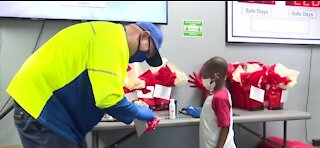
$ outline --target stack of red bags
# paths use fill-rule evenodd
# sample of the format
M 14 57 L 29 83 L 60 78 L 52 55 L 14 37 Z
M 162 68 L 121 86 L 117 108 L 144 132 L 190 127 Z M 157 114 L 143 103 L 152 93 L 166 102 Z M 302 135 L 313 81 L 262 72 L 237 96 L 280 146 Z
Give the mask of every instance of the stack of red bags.
M 176 73 L 172 72 L 168 66 L 167 65 L 163 67 L 157 72 L 153 74 L 158 81 L 159 82 L 155 85 L 154 100 L 156 106 L 155 110 L 164 110 L 169 108 L 169 100 L 171 97 L 171 88 L 174 87 L 175 87 L 175 83 L 174 83 L 177 76 L 176 77 Z
M 270 67 L 259 62 L 248 62 L 246 63 L 232 63 L 228 65 L 228 71 L 227 76 L 230 83 L 230 90 L 234 107 L 250 110 L 260 110 L 264 109 L 264 104 L 268 104 L 268 109 L 282 109 L 284 104 L 282 103 L 286 101 L 285 90 L 293 87 L 297 83 L 297 79 L 299 72 L 294 70 L 288 69 L 280 64 L 275 64 L 270 66 Z
M 154 110 L 156 107 L 153 96 L 154 91 L 154 87 L 158 82 L 158 81 L 154 76 L 150 70 L 148 70 L 137 78 L 139 78 L 141 80 L 145 81 L 146 86 L 145 87 L 142 91 L 142 94 L 141 91 L 137 91 L 139 92 L 138 98 L 148 104 L 150 108 Z M 147 90 L 148 91 L 143 91 L 143 90 Z
M 128 73 L 125 83 L 125 95 L 130 98 L 137 99 L 141 100 L 147 103 L 151 109 L 156 110 L 165 110 L 169 108 L 169 99 L 171 98 L 171 94 L 172 88 L 187 82 L 187 78 L 186 74 L 177 69 L 175 66 L 165 61 L 163 65 L 159 67 L 149 69 L 142 74 L 140 74 L 141 70 L 140 65 L 131 66 L 131 70 Z
M 264 76 L 266 75 L 267 68 L 268 67 L 259 62 L 248 62 L 246 63 L 234 63 L 228 64 L 228 69 L 227 76 L 229 80 L 230 84 L 230 92 L 232 96 L 232 98 L 233 106 L 236 107 L 249 110 L 263 110 L 264 108 L 264 91 L 265 90 L 261 89 L 264 85 L 262 85 L 263 80 L 262 82 Z
M 146 82 L 146 89 L 150 90 L 150 92 L 146 94 L 142 94 L 138 91 L 138 98 L 143 101 L 147 103 L 151 109 L 156 110 L 163 110 L 168 109 L 169 100 L 171 97 L 171 91 L 172 87 L 176 87 L 175 86 L 174 82 L 176 78 L 176 74 L 170 70 L 168 66 L 165 66 L 160 68 L 157 72 L 153 73 L 149 70 L 146 71 L 146 72 L 139 76 L 139 80 L 140 79 Z

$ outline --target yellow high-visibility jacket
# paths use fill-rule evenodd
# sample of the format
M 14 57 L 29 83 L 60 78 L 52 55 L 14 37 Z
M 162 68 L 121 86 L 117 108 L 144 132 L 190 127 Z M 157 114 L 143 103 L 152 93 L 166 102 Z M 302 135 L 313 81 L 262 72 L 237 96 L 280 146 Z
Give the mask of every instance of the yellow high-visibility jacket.
M 50 39 L 28 58 L 14 77 L 7 89 L 7 91 L 22 108 L 46 127 L 54 131 L 60 135 L 74 142 L 78 142 L 82 140 L 86 134 L 100 121 L 105 111 L 104 109 L 114 105 L 124 97 L 123 85 L 129 60 L 129 51 L 127 43 L 125 29 L 123 25 L 109 22 L 96 21 L 76 24 L 68 27 L 60 31 Z

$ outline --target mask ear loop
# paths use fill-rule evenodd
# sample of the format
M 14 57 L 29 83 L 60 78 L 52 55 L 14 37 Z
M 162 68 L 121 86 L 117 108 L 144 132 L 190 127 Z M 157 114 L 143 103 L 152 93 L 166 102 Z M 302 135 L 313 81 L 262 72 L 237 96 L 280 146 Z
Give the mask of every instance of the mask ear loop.
M 215 81 L 216 83 L 216 79 L 220 78 L 219 75 L 219 73 L 214 73 L 214 78 L 211 80 L 210 85 L 213 85 L 213 92 L 216 85 Z
M 216 80 L 216 79 L 220 78 L 219 75 L 219 73 L 214 73 L 214 77 L 211 81 L 211 83 L 215 82 Z
M 215 73 L 214 75 L 214 79 L 221 78 L 219 76 L 220 74 L 219 73 Z
M 139 53 L 140 49 L 140 41 L 141 43 L 140 39 L 141 41 L 141 35 L 139 35 L 138 41 L 138 45 L 137 50 L 130 58 L 134 57 Z
M 140 51 L 140 45 L 141 39 L 141 35 L 139 35 L 138 43 L 137 52 Z
M 148 38 L 148 46 L 147 57 L 151 56 L 150 55 L 150 35 Z

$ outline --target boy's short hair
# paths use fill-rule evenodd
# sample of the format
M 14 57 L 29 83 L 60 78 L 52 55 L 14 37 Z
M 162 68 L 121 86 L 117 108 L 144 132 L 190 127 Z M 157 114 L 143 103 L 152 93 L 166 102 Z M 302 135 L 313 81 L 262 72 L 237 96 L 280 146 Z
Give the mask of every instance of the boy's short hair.
M 224 58 L 217 56 L 211 58 L 205 62 L 202 68 L 202 72 L 201 73 L 207 72 L 214 73 L 218 72 L 220 75 L 221 76 L 225 76 L 227 72 L 228 67 L 228 63 L 227 62 Z

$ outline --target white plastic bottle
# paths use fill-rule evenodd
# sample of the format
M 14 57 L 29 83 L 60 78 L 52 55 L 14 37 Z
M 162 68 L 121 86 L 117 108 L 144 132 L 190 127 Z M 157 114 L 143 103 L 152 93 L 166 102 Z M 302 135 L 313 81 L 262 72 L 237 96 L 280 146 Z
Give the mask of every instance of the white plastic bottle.
M 174 99 L 170 99 L 169 104 L 169 118 L 171 119 L 175 119 L 176 117 L 176 110 L 175 103 Z

